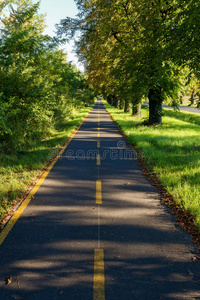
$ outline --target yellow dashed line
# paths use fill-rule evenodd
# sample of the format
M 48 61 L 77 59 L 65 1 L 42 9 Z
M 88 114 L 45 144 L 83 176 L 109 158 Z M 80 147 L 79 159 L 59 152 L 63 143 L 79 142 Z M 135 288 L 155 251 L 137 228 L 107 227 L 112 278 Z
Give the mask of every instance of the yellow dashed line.
M 100 180 L 97 180 L 96 183 L 96 204 L 102 204 L 102 185 Z
M 105 300 L 105 284 L 104 265 L 104 250 L 102 249 L 95 249 L 94 252 L 94 272 L 93 291 L 93 300 Z
M 97 154 L 97 165 L 101 165 L 101 159 L 99 154 Z
M 104 265 L 104 250 L 102 249 L 95 249 L 94 252 L 94 270 L 93 291 L 93 300 L 105 300 L 105 286 Z M 102 184 L 101 180 L 97 180 L 96 183 L 96 204 L 102 204 Z M 101 165 L 101 158 L 99 153 L 97 156 L 97 165 Z M 100 131 L 100 122 L 99 111 L 98 114 L 98 131 Z M 100 148 L 100 141 L 97 141 L 97 147 Z M 100 137 L 100 132 L 98 132 L 96 136 Z M 98 222 L 98 229 L 100 224 Z M 98 241 L 100 237 L 99 235 L 98 239 Z

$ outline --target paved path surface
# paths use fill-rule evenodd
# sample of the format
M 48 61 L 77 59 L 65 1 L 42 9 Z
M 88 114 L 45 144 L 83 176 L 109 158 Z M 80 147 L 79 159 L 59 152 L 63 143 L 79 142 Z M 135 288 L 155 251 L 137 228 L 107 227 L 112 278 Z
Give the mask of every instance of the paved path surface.
M 180 111 L 184 111 L 194 113 L 200 114 L 200 109 L 192 107 L 186 106 L 179 106 Z M 173 111 L 173 108 L 165 104 L 163 104 L 163 108 L 172 109 Z M 149 103 L 147 102 L 142 103 L 145 105 L 149 105 Z
M 0 299 L 52 300 L 57 299 L 74 300 L 109 300 L 118 299 L 128 300 L 193 299 L 200 299 L 200 281 L 199 262 L 194 263 L 192 259 L 198 253 L 195 247 L 191 242 L 191 237 L 178 228 L 174 218 L 160 202 L 160 195 L 152 185 L 144 177 L 133 152 L 124 139 L 99 100 L 79 130 L 38 191 L 0 247 Z M 12 274 L 12 281 L 10 285 L 5 285 L 5 279 Z

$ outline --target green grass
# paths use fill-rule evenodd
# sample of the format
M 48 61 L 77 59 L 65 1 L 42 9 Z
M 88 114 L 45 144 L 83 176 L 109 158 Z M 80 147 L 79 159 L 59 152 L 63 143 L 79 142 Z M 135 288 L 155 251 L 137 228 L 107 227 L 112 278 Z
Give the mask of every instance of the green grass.
M 140 150 L 147 163 L 147 166 L 155 172 L 165 188 L 174 198 L 177 202 L 194 216 L 196 225 L 200 228 L 200 115 L 183 112 L 177 112 L 169 110 L 164 110 L 163 125 L 150 127 L 142 125 L 142 120 L 131 116 L 130 113 L 125 113 L 111 106 L 104 102 L 106 107 L 128 138 L 130 143 L 134 144 L 136 148 Z M 147 118 L 148 114 L 148 107 L 142 107 L 142 114 L 143 118 Z
M 74 112 L 70 119 L 61 124 L 51 133 L 51 137 L 49 137 L 39 143 L 33 148 L 23 152 L 13 153 L 12 155 L 0 154 L 0 223 L 4 215 L 20 198 L 24 194 L 28 187 L 32 185 L 35 179 L 40 173 L 41 171 L 56 153 L 62 145 L 66 142 L 68 138 L 75 128 L 79 125 L 81 121 L 91 108 L 92 107 L 86 107 L 88 108 L 83 108 L 76 112 Z

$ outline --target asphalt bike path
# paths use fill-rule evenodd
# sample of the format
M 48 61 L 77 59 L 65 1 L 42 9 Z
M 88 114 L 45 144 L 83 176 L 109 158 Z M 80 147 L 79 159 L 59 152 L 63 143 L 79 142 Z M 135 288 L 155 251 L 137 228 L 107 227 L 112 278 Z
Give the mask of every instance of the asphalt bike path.
M 58 299 L 77 300 L 107 300 L 120 299 L 126 300 L 193 299 L 200 299 L 200 273 L 199 262 L 193 259 L 198 253 L 195 245 L 191 243 L 191 237 L 178 228 L 175 219 L 165 206 L 161 204 L 160 196 L 155 187 L 145 178 L 137 161 L 137 155 L 127 143 L 99 99 L 93 109 L 50 172 L 39 189 L 14 226 L 0 246 L 0 299 L 5 300 L 19 299 L 34 300 Z

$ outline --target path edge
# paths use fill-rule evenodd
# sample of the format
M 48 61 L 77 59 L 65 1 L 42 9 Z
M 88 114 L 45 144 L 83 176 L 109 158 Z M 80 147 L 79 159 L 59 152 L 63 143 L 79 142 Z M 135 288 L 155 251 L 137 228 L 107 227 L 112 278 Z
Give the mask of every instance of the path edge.
M 148 168 L 144 158 L 142 157 L 141 152 L 141 151 L 136 148 L 133 144 L 131 144 L 127 136 L 122 130 L 117 122 L 113 117 L 109 111 L 108 111 L 103 102 L 102 103 L 103 105 L 110 117 L 117 127 L 132 149 L 137 155 L 137 159 L 138 163 L 139 163 L 144 175 L 147 179 L 147 180 L 151 182 L 153 186 L 155 186 L 161 197 L 161 203 L 168 207 L 170 211 L 170 212 L 176 219 L 176 221 L 180 229 L 181 229 L 186 233 L 190 235 L 193 243 L 196 244 L 199 254 L 200 252 L 200 230 L 196 225 L 194 222 L 194 219 L 192 215 L 187 211 L 181 207 L 179 203 L 177 203 L 173 197 L 165 188 L 160 181 L 157 175 L 153 170 Z M 200 261 L 200 255 L 199 257 L 198 255 L 199 259 Z
M 59 149 L 53 156 L 41 171 L 39 175 L 37 176 L 35 181 L 33 185 L 28 190 L 29 190 L 27 195 L 27 191 L 25 193 L 26 195 L 24 199 L 16 204 L 11 215 L 9 219 L 5 220 L 7 221 L 1 225 L 2 227 L 0 231 L 0 245 L 2 244 L 11 230 L 22 214 L 25 209 L 33 198 L 45 179 L 48 175 L 53 167 L 61 156 L 62 154 L 68 146 L 73 138 L 80 128 L 85 121 L 86 119 L 93 109 L 96 103 L 95 101 L 95 103 L 88 113 L 85 116 L 79 124 L 72 132 L 69 136 L 67 140 Z

